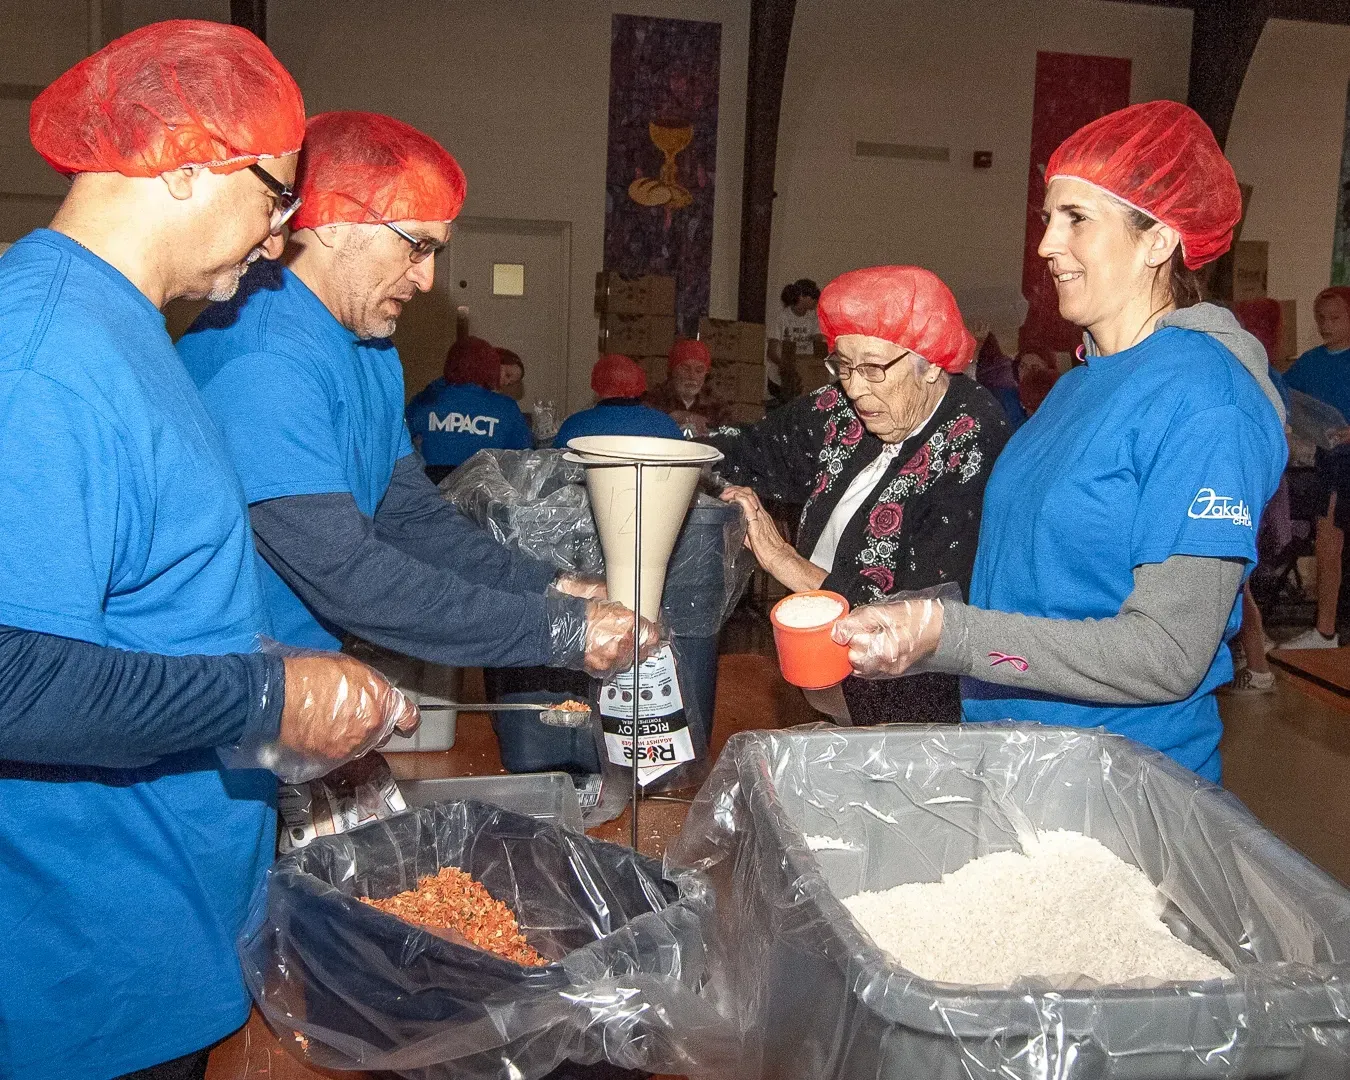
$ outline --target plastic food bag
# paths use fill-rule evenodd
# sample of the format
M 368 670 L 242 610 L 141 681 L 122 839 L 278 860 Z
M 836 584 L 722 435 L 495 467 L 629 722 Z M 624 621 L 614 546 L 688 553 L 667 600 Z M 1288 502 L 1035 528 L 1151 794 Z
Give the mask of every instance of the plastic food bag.
M 385 759 L 379 753 L 368 753 L 364 757 L 340 767 L 323 777 L 300 784 L 280 784 L 278 791 L 278 847 L 281 854 L 304 847 L 319 836 L 343 833 L 372 820 L 387 818 L 408 808 Z
M 714 881 L 736 1027 L 750 1034 L 736 1077 L 1007 1080 L 1107 1078 L 1296 1077 L 1307 1080 L 1350 1075 L 1350 893 L 1264 829 L 1235 798 L 1145 747 L 1104 732 L 1025 725 L 980 724 L 954 728 L 803 729 L 739 734 L 730 740 L 693 807 L 666 865 L 707 871 Z M 1163 918 L 1178 936 L 1238 972 L 1233 980 L 1145 987 L 1055 989 L 1029 978 L 1004 991 L 931 983 L 909 973 L 881 952 L 842 906 L 841 897 L 915 881 L 935 881 L 981 854 L 1016 849 L 1035 831 L 1063 828 L 1089 834 L 1148 875 L 1169 903 Z
M 1338 446 L 1335 436 L 1350 426 L 1340 412 L 1333 407 L 1303 392 L 1291 389 L 1287 421 L 1290 435 L 1291 455 L 1291 464 L 1312 464 L 1317 450 L 1328 451 Z
M 246 982 L 268 1022 L 292 1051 L 326 1068 L 380 1070 L 419 1080 L 477 1080 L 542 1077 L 566 1060 L 696 1076 L 724 1076 L 733 1058 L 733 1030 L 714 1005 L 719 981 L 705 937 L 715 928 L 707 879 L 693 872 L 663 878 L 658 864 L 631 851 L 478 802 L 445 802 L 317 841 L 277 862 L 258 892 L 239 949 Z M 553 962 L 545 968 L 527 968 L 436 936 L 357 901 L 356 896 L 387 897 L 411 888 L 444 865 L 461 867 L 511 908 L 531 945 Z

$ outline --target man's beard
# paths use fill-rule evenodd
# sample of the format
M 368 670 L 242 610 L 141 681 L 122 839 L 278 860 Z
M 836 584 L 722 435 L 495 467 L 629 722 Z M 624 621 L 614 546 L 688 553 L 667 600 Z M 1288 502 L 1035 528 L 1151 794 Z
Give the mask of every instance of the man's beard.
M 254 249 L 249 255 L 244 262 L 231 269 L 232 280 L 215 284 L 206 297 L 209 301 L 218 303 L 228 301 L 236 295 L 242 280 L 252 265 L 262 254 L 261 249 Z

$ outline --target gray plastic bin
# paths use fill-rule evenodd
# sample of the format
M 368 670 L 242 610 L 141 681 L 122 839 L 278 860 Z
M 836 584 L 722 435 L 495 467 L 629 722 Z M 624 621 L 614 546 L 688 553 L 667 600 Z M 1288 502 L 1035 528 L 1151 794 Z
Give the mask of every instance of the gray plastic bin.
M 741 1077 L 887 1080 L 1081 1078 L 1346 1077 L 1350 1066 L 1350 893 L 1264 829 L 1235 798 L 1145 747 L 1106 733 L 1026 725 L 971 725 L 959 728 L 804 729 L 733 736 L 701 791 L 667 863 L 710 871 L 716 888 L 738 1028 L 748 1035 Z M 983 991 L 921 980 L 889 960 L 853 920 L 838 898 L 911 881 L 933 881 L 981 854 L 1017 848 L 1019 831 L 1062 828 L 1084 832 L 1145 871 L 1170 901 L 1167 918 L 1177 933 L 1239 973 L 1231 980 L 1146 987 L 1055 990 L 1030 979 L 1009 989 Z M 806 834 L 843 838 L 859 850 L 810 852 Z
M 474 800 L 499 807 L 577 832 L 583 832 L 582 816 L 572 777 L 564 772 L 404 780 L 398 783 L 408 808 L 413 810 L 448 801 Z

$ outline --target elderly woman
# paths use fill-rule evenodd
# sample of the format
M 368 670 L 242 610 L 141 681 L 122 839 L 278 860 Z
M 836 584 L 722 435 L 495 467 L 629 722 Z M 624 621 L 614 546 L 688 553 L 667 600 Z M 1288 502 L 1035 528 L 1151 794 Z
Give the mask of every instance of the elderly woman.
M 819 322 L 831 354 L 825 363 L 840 382 L 788 404 L 751 428 L 722 430 L 708 439 L 727 455 L 720 471 L 733 484 L 722 497 L 742 504 L 749 522 L 748 544 L 766 572 L 792 591 L 831 588 L 856 606 L 894 593 L 952 582 L 969 588 L 986 477 L 1007 436 L 1004 412 L 986 390 L 962 373 L 972 360 L 975 344 L 948 289 L 935 275 L 917 267 L 888 266 L 852 271 L 830 283 L 819 298 Z M 953 721 L 959 718 L 959 685 L 953 676 L 934 675 L 885 684 L 847 679 L 832 706 L 818 698 L 812 703 L 856 724 L 896 721 Z M 783 539 L 760 503 L 763 498 L 803 505 L 796 550 Z
M 1109 729 L 1154 747 L 1211 780 L 1219 780 L 1221 724 L 1213 692 L 1233 677 L 1227 639 L 1238 629 L 1240 587 L 1257 560 L 1256 523 L 1279 481 L 1286 455 L 1280 401 L 1268 377 L 1266 351 L 1227 311 L 1199 301 L 1194 271 L 1227 251 L 1242 205 L 1234 173 L 1202 119 L 1181 104 L 1159 100 L 1112 113 L 1073 134 L 1049 159 L 1041 252 L 1056 283 L 1061 315 L 1085 329 L 1085 362 L 1059 378 L 1041 406 L 1010 441 L 989 480 L 969 604 L 914 600 L 861 608 L 835 627 L 835 639 L 849 645 L 855 673 L 897 675 L 922 659 L 927 670 L 962 674 L 966 720 L 1019 719 Z

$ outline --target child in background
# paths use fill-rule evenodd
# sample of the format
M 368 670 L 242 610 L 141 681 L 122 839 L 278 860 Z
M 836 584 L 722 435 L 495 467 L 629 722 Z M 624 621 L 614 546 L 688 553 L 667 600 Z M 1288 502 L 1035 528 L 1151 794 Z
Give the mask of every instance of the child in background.
M 1345 530 L 1350 523 L 1350 449 L 1343 444 L 1348 432 L 1342 434 L 1342 445 L 1328 452 L 1318 452 L 1317 468 L 1325 510 L 1317 522 L 1314 546 L 1317 578 L 1317 625 L 1281 645 L 1282 649 L 1334 648 L 1340 646 L 1336 627 Z M 1284 380 L 1289 389 L 1301 391 L 1329 405 L 1346 415 L 1350 407 L 1350 287 L 1334 286 L 1321 291 L 1314 302 L 1314 315 L 1323 344 L 1303 354 L 1285 374 Z

